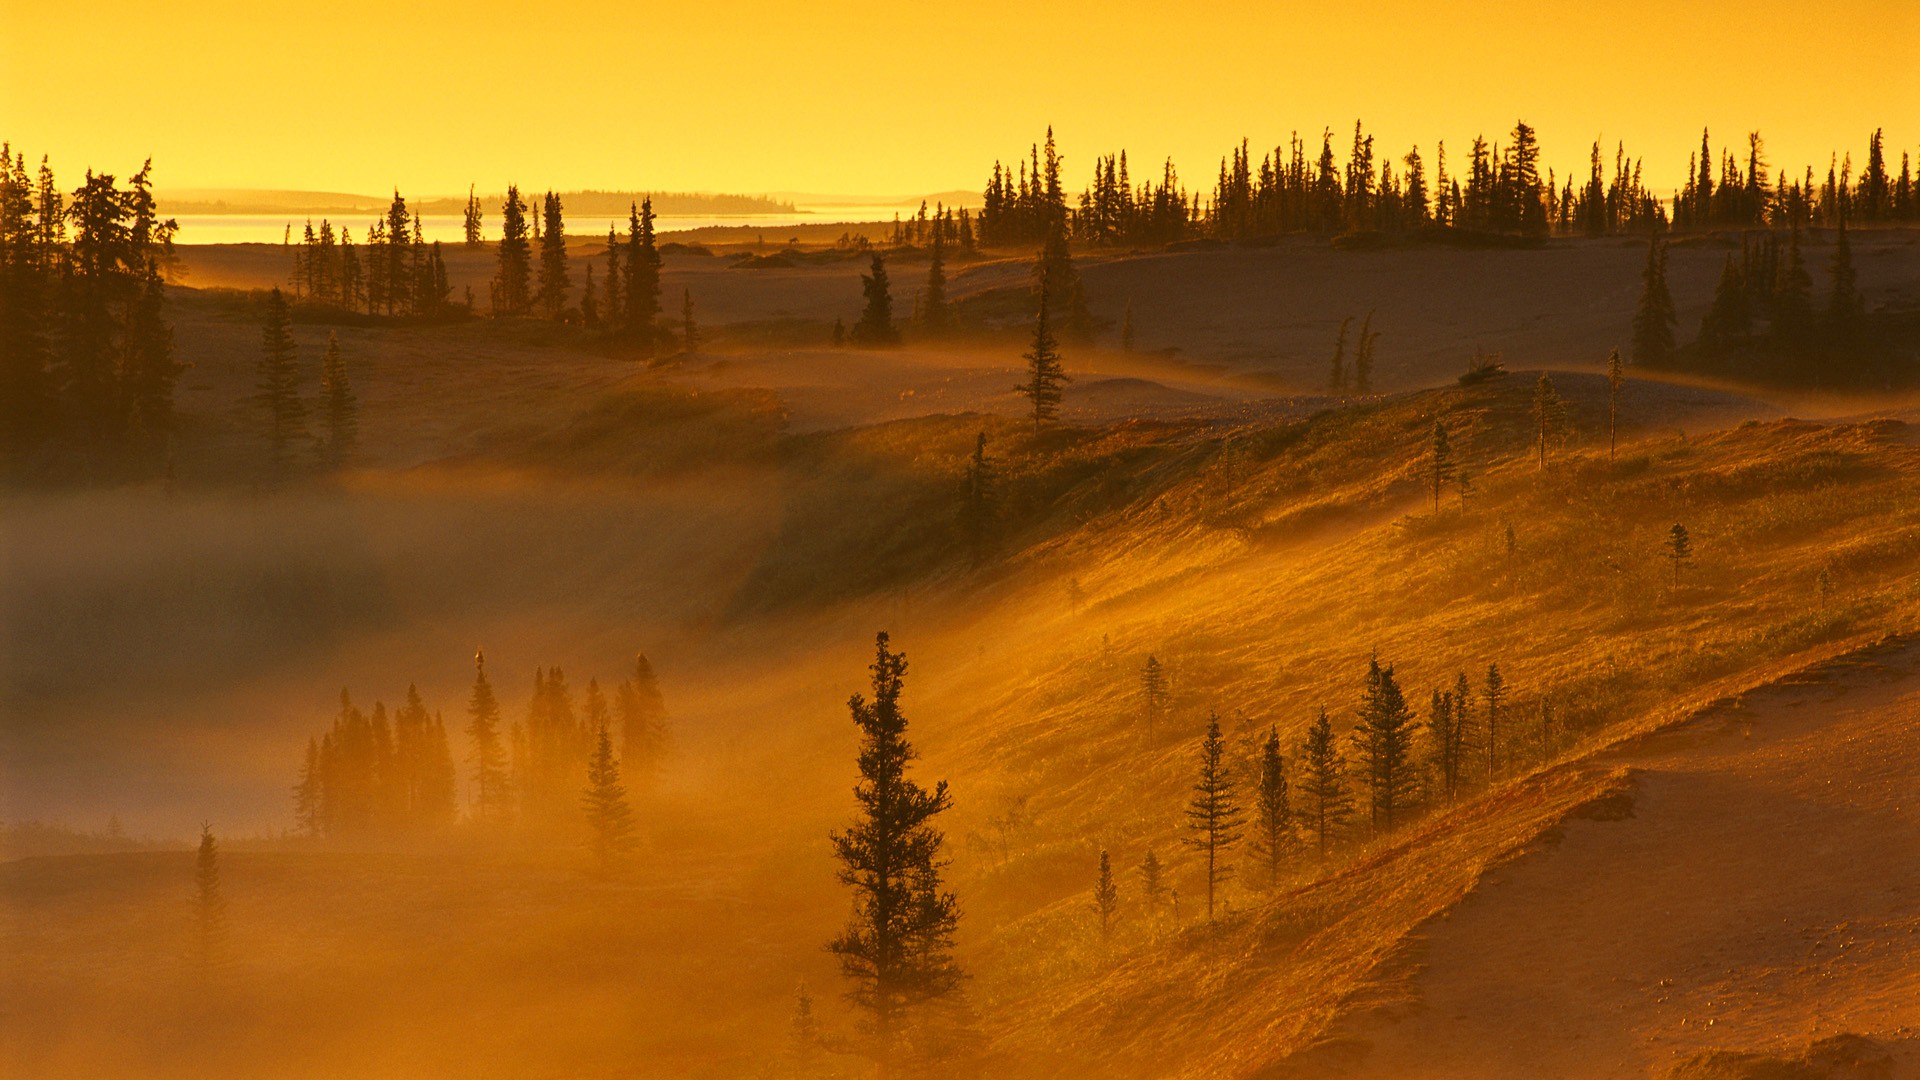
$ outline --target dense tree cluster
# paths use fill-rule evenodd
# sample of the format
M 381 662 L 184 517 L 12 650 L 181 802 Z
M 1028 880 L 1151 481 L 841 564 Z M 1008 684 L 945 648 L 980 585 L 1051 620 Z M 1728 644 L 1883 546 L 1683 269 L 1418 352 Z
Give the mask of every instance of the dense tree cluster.
M 301 242 L 295 249 L 291 284 L 296 302 L 384 316 L 438 316 L 450 311 L 450 288 L 440 242 L 427 243 L 421 218 L 396 190 L 386 216 L 369 228 L 364 245 L 356 246 L 349 230 L 343 227 L 336 234 L 330 221 L 323 219 L 317 228 L 307 221 Z
M 1344 158 L 1336 153 L 1333 130 L 1325 130 L 1317 154 L 1298 133 L 1256 161 L 1246 141 L 1223 158 L 1209 196 L 1184 188 L 1170 159 L 1156 182 L 1134 183 L 1125 152 L 1096 157 L 1090 180 L 1071 207 L 1062 185 L 1063 162 L 1051 134 L 1011 168 L 996 161 L 986 186 L 977 228 L 981 244 L 992 246 L 1042 244 L 1057 226 L 1077 241 L 1095 245 L 1160 244 L 1198 238 L 1232 240 L 1292 233 L 1393 233 L 1440 227 L 1475 233 L 1533 238 L 1556 235 L 1644 235 L 1668 229 L 1832 226 L 1844 218 L 1877 222 L 1920 221 L 1920 196 L 1909 155 L 1902 152 L 1898 174 L 1891 170 L 1880 131 L 1869 136 L 1866 162 L 1856 180 L 1850 156 L 1835 159 L 1821 184 L 1810 167 L 1800 179 L 1770 174 L 1760 133 L 1751 133 L 1741 154 L 1725 148 L 1716 157 L 1706 132 L 1688 170 L 1687 184 L 1668 204 L 1643 182 L 1643 162 L 1617 143 L 1609 161 L 1599 141 L 1591 145 L 1586 177 L 1559 177 L 1543 167 L 1537 134 L 1520 120 L 1500 144 L 1477 135 L 1450 174 L 1445 143 L 1434 144 L 1431 160 L 1416 145 L 1400 156 L 1376 148 L 1374 137 L 1357 121 Z
M 327 732 L 309 741 L 295 794 L 296 827 L 303 835 L 349 840 L 390 839 L 430 835 L 453 824 L 457 810 L 456 776 L 445 727 L 439 714 L 429 712 L 416 689 L 409 686 L 404 704 L 389 718 L 385 704 L 376 701 L 370 714 L 357 707 L 343 689 L 338 712 Z
M 65 457 L 93 474 L 160 472 L 169 458 L 173 425 L 173 391 L 180 368 L 165 304 L 164 269 L 171 257 L 175 222 L 157 218 L 149 161 L 122 187 L 112 175 L 88 172 L 82 187 L 64 192 L 46 160 L 31 174 L 24 155 L 8 145 L 0 145 L 0 457 L 14 465 L 49 454 Z

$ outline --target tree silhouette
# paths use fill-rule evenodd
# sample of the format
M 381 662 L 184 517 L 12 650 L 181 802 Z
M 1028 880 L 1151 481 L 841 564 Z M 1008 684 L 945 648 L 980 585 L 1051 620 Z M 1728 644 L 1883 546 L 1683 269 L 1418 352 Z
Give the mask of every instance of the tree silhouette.
M 1064 371 L 1050 326 L 1049 297 L 1043 285 L 1039 300 L 1032 347 L 1023 355 L 1028 363 L 1028 381 L 1013 388 L 1029 399 L 1036 435 L 1046 425 L 1056 421 L 1063 396 L 1063 384 L 1071 380 Z
M 571 285 L 565 241 L 562 199 L 550 190 L 544 197 L 542 211 L 545 226 L 540 237 L 540 260 L 536 301 L 550 320 L 559 321 L 564 317 L 567 296 Z
M 1141 878 L 1142 898 L 1145 906 L 1150 914 L 1157 915 L 1166 902 L 1167 892 L 1162 864 L 1155 853 L 1150 849 L 1146 853 L 1139 869 Z
M 1428 471 L 1435 514 L 1439 512 L 1442 487 L 1445 482 L 1455 476 L 1455 471 L 1450 444 L 1445 425 L 1437 418 L 1434 423 Z
M 1485 722 L 1484 727 L 1487 757 L 1487 775 L 1489 782 L 1498 774 L 1498 755 L 1499 727 L 1502 706 L 1506 695 L 1505 682 L 1496 664 L 1489 664 L 1482 692 L 1482 698 L 1485 705 Z
M 921 325 L 926 334 L 936 337 L 944 335 L 950 328 L 950 314 L 946 291 L 946 285 L 944 241 L 941 231 L 935 230 L 931 247 L 927 283 L 921 305 Z
M 966 465 L 962 526 L 966 533 L 973 563 L 979 566 L 990 549 L 994 522 L 997 471 L 992 459 L 986 453 L 987 438 L 985 432 L 978 432 L 974 452 Z
M 1103 849 L 1100 854 L 1099 869 L 1093 896 L 1094 905 L 1100 920 L 1101 934 L 1104 941 L 1110 937 L 1112 919 L 1118 907 L 1118 891 L 1113 877 L 1109 853 Z
M 1324 861 L 1330 850 L 1332 840 L 1344 827 L 1351 813 L 1352 799 L 1345 776 L 1346 762 L 1338 747 L 1327 711 L 1323 708 L 1309 729 L 1297 758 L 1304 762 L 1300 786 L 1306 819 L 1316 838 L 1320 860 Z
M 323 361 L 321 389 L 328 432 L 326 452 L 329 463 L 337 467 L 349 460 L 356 446 L 358 430 L 358 408 L 356 398 L 350 386 L 347 370 L 336 333 L 330 331 Z
M 483 218 L 481 205 L 474 191 L 474 186 L 470 185 L 469 199 L 465 208 L 463 220 L 463 233 L 465 245 L 471 248 L 480 246 L 483 239 Z
M 1557 393 L 1549 375 L 1543 372 L 1536 384 L 1532 400 L 1532 415 L 1539 468 L 1543 470 L 1546 466 L 1548 449 L 1551 444 L 1562 436 L 1566 421 L 1566 411 L 1564 403 Z
M 1163 667 L 1156 657 L 1150 654 L 1142 670 L 1141 679 L 1142 702 L 1149 740 L 1151 740 L 1155 721 L 1165 711 L 1168 695 L 1167 681 Z
M 195 861 L 195 936 L 196 960 L 203 979 L 209 976 L 221 959 L 227 932 L 226 904 L 221 888 L 217 845 L 209 825 L 204 825 Z
M 531 252 L 525 206 L 516 187 L 509 185 L 502 207 L 502 238 L 498 245 L 496 273 L 492 285 L 492 310 L 499 315 L 520 315 L 527 310 L 530 303 Z
M 275 287 L 268 295 L 261 361 L 258 365 L 255 401 L 265 413 L 270 465 L 276 478 L 283 476 L 290 462 L 293 441 L 306 437 L 305 421 L 306 407 L 300 391 L 297 349 L 292 333 L 291 312 L 284 295 Z
M 1665 543 L 1666 556 L 1672 564 L 1674 585 L 1679 585 L 1682 568 L 1692 557 L 1692 544 L 1688 531 L 1684 525 L 1676 523 L 1670 528 Z
M 1349 315 L 1341 322 L 1331 363 L 1328 387 L 1331 392 L 1340 392 L 1346 390 L 1348 383 L 1348 376 L 1346 364 L 1346 351 L 1348 332 L 1353 318 Z
M 610 871 L 618 859 L 631 851 L 634 843 L 632 814 L 613 749 L 612 741 L 607 725 L 603 722 L 595 727 L 595 748 L 589 760 L 587 773 L 588 783 L 582 800 L 589 829 L 589 846 L 596 864 L 602 873 Z
M 884 259 L 879 253 L 871 255 L 870 272 L 862 276 L 862 288 L 865 304 L 861 317 L 852 328 L 852 337 L 855 343 L 873 347 L 887 346 L 898 343 L 899 335 L 893 319 L 889 282 Z
M 1263 746 L 1257 770 L 1256 797 L 1254 825 L 1254 849 L 1265 865 L 1268 888 L 1277 887 L 1281 868 L 1293 845 L 1293 825 L 1288 786 L 1276 728 L 1270 728 L 1269 735 Z
M 469 739 L 475 818 L 481 822 L 495 825 L 504 824 L 511 812 L 511 795 L 509 791 L 505 752 L 500 731 L 500 714 L 497 700 L 486 672 L 484 651 L 476 651 L 476 678 L 469 698 L 467 735 Z
M 877 634 L 871 700 L 854 694 L 848 706 L 861 735 L 860 779 L 854 791 L 861 812 L 849 829 L 831 836 L 841 882 L 854 890 L 853 913 L 845 931 L 828 945 L 855 986 L 848 996 L 870 1016 L 876 1056 L 884 1066 L 893 1059 L 897 1031 L 908 1009 L 955 992 L 962 976 L 952 956 L 952 937 L 958 922 L 958 904 L 941 880 L 943 836 L 931 821 L 952 804 L 945 780 L 929 791 L 906 776 L 907 765 L 917 757 L 906 738 L 907 721 L 899 707 L 907 659 L 891 650 L 887 633 Z
M 1676 322 L 1673 303 L 1666 281 L 1666 250 L 1657 237 L 1649 242 L 1648 256 L 1642 277 L 1642 287 L 1633 324 L 1632 359 L 1635 364 L 1650 367 L 1664 366 L 1671 363 L 1674 353 L 1674 329 Z
M 1240 838 L 1244 823 L 1244 812 L 1237 802 L 1237 785 L 1224 759 L 1224 744 L 1217 715 L 1210 714 L 1208 728 L 1202 743 L 1200 768 L 1186 812 L 1187 828 L 1191 835 L 1184 840 L 1187 845 L 1205 853 L 1209 921 L 1214 918 L 1217 887 L 1232 876 L 1233 866 L 1225 861 Z
M 1617 427 L 1619 394 L 1625 383 L 1624 369 L 1618 348 L 1610 351 L 1607 364 L 1609 438 L 1609 460 L 1614 460 L 1617 453 Z
M 643 788 L 656 780 L 670 749 L 671 737 L 668 715 L 653 667 L 645 654 L 636 654 L 631 677 L 620 684 L 617 699 L 622 728 L 622 768 L 628 782 Z
M 1371 660 L 1360 718 L 1354 737 L 1371 795 L 1370 804 L 1373 828 L 1377 835 L 1391 830 L 1397 814 L 1411 806 L 1417 780 L 1412 758 L 1415 721 L 1390 665 L 1384 667 L 1376 660 Z

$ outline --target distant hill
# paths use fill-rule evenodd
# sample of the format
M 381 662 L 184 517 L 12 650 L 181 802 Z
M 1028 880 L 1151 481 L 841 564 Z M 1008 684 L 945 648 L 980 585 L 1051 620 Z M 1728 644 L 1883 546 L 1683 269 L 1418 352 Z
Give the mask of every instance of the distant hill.
M 168 215 L 287 214 L 313 216 L 379 213 L 387 207 L 392 197 L 349 193 L 248 189 L 184 189 L 157 192 L 161 212 Z M 789 214 L 797 212 L 792 201 L 766 196 L 707 193 L 668 192 L 651 194 L 656 214 L 682 216 Z M 576 191 L 560 193 L 568 212 L 594 216 L 623 215 L 631 204 L 649 196 L 646 192 Z M 408 204 L 421 213 L 436 215 L 460 214 L 465 208 L 466 195 L 411 199 Z M 481 193 L 480 198 L 490 214 L 496 213 L 505 193 Z M 533 192 L 524 192 L 531 204 L 538 196 Z

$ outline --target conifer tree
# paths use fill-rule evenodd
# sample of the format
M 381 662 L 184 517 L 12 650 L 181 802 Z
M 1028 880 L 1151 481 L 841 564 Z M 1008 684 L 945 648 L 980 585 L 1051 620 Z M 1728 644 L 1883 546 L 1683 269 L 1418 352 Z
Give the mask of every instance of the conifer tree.
M 1343 829 L 1351 813 L 1352 799 L 1346 780 L 1346 762 L 1338 747 L 1327 711 L 1323 708 L 1309 729 L 1297 759 L 1304 761 L 1300 788 L 1307 825 L 1315 835 L 1320 860 L 1325 861 L 1333 840 Z
M 469 199 L 465 208 L 463 224 L 464 242 L 470 248 L 481 246 L 483 238 L 483 218 L 481 205 L 475 193 L 473 185 L 470 185 Z
M 206 978 L 220 961 L 226 935 L 226 903 L 221 889 L 217 845 L 209 825 L 204 825 L 195 862 L 195 930 L 196 958 L 202 977 Z
M 1063 395 L 1063 384 L 1071 380 L 1063 368 L 1050 325 L 1049 296 L 1044 286 L 1040 294 L 1032 347 L 1022 356 L 1028 361 L 1028 381 L 1013 388 L 1029 399 L 1036 436 L 1045 425 L 1056 422 Z
M 1838 219 L 1835 234 L 1835 246 L 1831 264 L 1831 283 L 1827 308 L 1827 318 L 1836 330 L 1845 331 L 1850 329 L 1862 306 L 1857 287 L 1857 278 L 1852 259 L 1845 215 Z
M 1751 320 L 1748 305 L 1748 288 L 1733 257 L 1730 253 L 1725 260 L 1714 298 L 1703 320 L 1699 336 L 1701 343 L 1711 349 L 1722 350 L 1745 338 L 1751 330 Z
M 656 245 L 655 216 L 649 196 L 637 208 L 630 205 L 629 229 L 624 269 L 627 287 L 623 308 L 628 338 L 639 347 L 643 356 L 651 356 L 657 341 L 656 324 L 660 314 L 660 274 L 662 263 Z
M 1428 726 L 1429 750 L 1429 766 L 1443 798 L 1450 804 L 1461 789 L 1466 739 L 1464 700 L 1457 698 L 1454 693 L 1434 690 L 1431 697 Z
M 1676 322 L 1673 303 L 1666 281 L 1666 250 L 1657 237 L 1650 241 L 1646 266 L 1643 271 L 1641 292 L 1633 325 L 1632 360 L 1637 366 L 1658 367 L 1668 365 L 1672 360 L 1674 352 L 1674 329 Z
M 907 1010 L 954 993 L 962 976 L 952 956 L 952 938 L 958 922 L 958 904 L 941 880 L 943 836 L 932 820 L 952 804 L 945 780 L 929 791 L 905 775 L 916 755 L 906 738 L 907 721 L 899 706 L 907 659 L 891 650 L 887 633 L 877 634 L 871 701 L 857 694 L 848 702 L 853 721 L 861 731 L 860 780 L 854 791 L 861 811 L 850 828 L 831 837 L 842 883 L 854 890 L 853 913 L 846 930 L 828 945 L 855 986 L 848 996 L 870 1016 L 876 1056 L 884 1068 L 894 1055 L 896 1037 Z
M 322 834 L 321 807 L 323 777 L 319 741 L 310 736 L 299 779 L 294 789 L 294 811 L 296 832 L 304 837 L 317 838 Z
M 326 452 L 329 462 L 336 467 L 346 463 L 353 453 L 357 440 L 357 401 L 350 385 L 346 365 L 339 346 L 337 334 L 330 331 L 323 362 L 321 387 L 328 433 Z
M 470 745 L 475 820 L 497 826 L 505 822 L 511 809 L 505 751 L 500 730 L 500 713 L 496 697 L 486 673 L 484 651 L 476 651 L 476 676 L 469 700 L 467 733 Z
M 1347 339 L 1352 317 L 1344 317 L 1341 323 L 1331 364 L 1328 387 L 1331 392 L 1341 392 L 1347 388 L 1348 380 L 1346 361 Z
M 1539 468 L 1545 470 L 1549 445 L 1562 437 L 1566 421 L 1566 411 L 1564 403 L 1557 393 L 1549 375 L 1543 371 L 1536 385 L 1532 400 L 1532 413 Z
M 594 276 L 593 264 L 589 261 L 586 265 L 582 297 L 580 307 L 582 325 L 589 329 L 597 329 L 600 323 L 599 304 Z
M 1683 565 L 1692 559 L 1692 545 L 1688 531 L 1684 525 L 1676 523 L 1670 528 L 1665 544 L 1667 557 L 1672 564 L 1674 584 L 1678 586 Z
M 255 401 L 265 413 L 270 465 L 276 479 L 284 474 L 291 460 L 291 444 L 307 435 L 305 424 L 306 407 L 300 391 L 297 350 L 292 331 L 291 311 L 283 294 L 275 287 L 269 293 L 263 337 L 262 357 L 258 365 Z
M 1118 907 L 1118 891 L 1113 877 L 1109 853 L 1103 849 L 1100 854 L 1098 874 L 1093 894 L 1093 903 L 1100 920 L 1102 940 L 1110 938 L 1112 919 Z
M 927 283 L 921 302 L 921 327 L 928 336 L 937 337 L 944 335 L 950 327 L 950 314 L 946 291 L 944 240 L 941 231 L 936 229 L 931 247 Z
M 502 208 L 502 237 L 497 249 L 497 269 L 492 285 L 492 309 L 496 315 L 519 315 L 525 313 L 530 304 L 531 252 L 525 206 L 516 187 L 510 184 Z
M 1403 696 L 1390 665 L 1384 667 L 1376 660 L 1371 661 L 1361 713 L 1354 737 L 1371 795 L 1370 808 L 1375 835 L 1392 830 L 1397 815 L 1412 806 L 1416 788 L 1416 773 L 1412 758 L 1415 719 Z
M 1141 895 L 1146 908 L 1150 915 L 1157 915 L 1167 900 L 1167 887 L 1165 883 L 1163 866 L 1154 851 L 1148 849 L 1139 870 L 1141 878 Z
M 1445 426 L 1436 418 L 1433 429 L 1433 436 L 1428 471 L 1435 514 L 1439 512 L 1442 487 L 1445 482 L 1455 476 L 1455 470 L 1450 443 Z
M 1155 722 L 1165 710 L 1168 696 L 1166 678 L 1163 667 L 1156 657 L 1149 655 L 1142 671 L 1141 682 L 1143 707 L 1149 741 L 1151 740 Z
M 622 727 L 622 768 L 628 781 L 636 785 L 648 785 L 656 780 L 670 749 L 671 737 L 668 715 L 653 667 L 645 654 L 636 654 L 632 675 L 619 686 L 617 699 Z
M 1617 453 L 1617 426 L 1619 394 L 1625 383 L 1623 363 L 1617 348 L 1610 351 L 1607 364 L 1609 438 L 1609 460 L 1614 460 Z
M 862 275 L 862 288 L 865 304 L 861 317 L 852 328 L 852 338 L 855 343 L 872 347 L 888 346 L 898 342 L 899 336 L 893 320 L 889 281 L 883 256 L 877 253 L 871 255 L 870 273 Z
M 571 284 L 566 250 L 562 202 L 558 195 L 549 190 L 543 201 L 544 229 L 540 237 L 541 250 L 536 301 L 550 320 L 559 321 L 564 317 L 567 297 Z
M 596 864 L 602 873 L 610 871 L 618 859 L 630 852 L 634 844 L 632 814 L 613 749 L 612 740 L 606 723 L 602 722 L 595 727 L 595 747 L 588 764 L 586 789 L 583 801 L 589 832 L 589 846 Z
M 1232 876 L 1233 868 L 1226 860 L 1240 838 L 1244 823 L 1244 812 L 1237 800 L 1237 784 L 1224 758 L 1225 747 L 1217 715 L 1210 714 L 1207 732 L 1202 741 L 1200 768 L 1186 812 L 1187 828 L 1190 834 L 1183 842 L 1205 854 L 1209 921 L 1215 916 L 1217 888 Z
M 1799 231 L 1797 225 L 1790 233 L 1786 258 L 1780 267 L 1779 278 L 1775 286 L 1771 329 L 1776 336 L 1794 340 L 1807 329 L 1813 320 L 1812 282 L 1800 250 Z
M 1489 664 L 1481 696 L 1485 706 L 1485 719 L 1484 728 L 1487 757 L 1487 774 L 1489 782 L 1498 775 L 1499 769 L 1498 753 L 1501 712 L 1506 695 L 1505 682 L 1496 664 Z
M 621 268 L 621 244 L 615 227 L 610 222 L 606 243 L 606 276 L 604 288 L 603 316 L 608 326 L 617 328 L 623 325 L 624 301 Z
M 1086 341 L 1091 330 L 1091 317 L 1087 309 L 1082 283 L 1072 259 L 1064 217 L 1059 217 L 1049 226 L 1046 239 L 1034 267 L 1035 290 L 1044 304 L 1050 301 L 1059 316 L 1064 335 L 1072 341 Z
M 1263 745 L 1257 773 L 1254 831 L 1254 850 L 1266 867 L 1268 888 L 1277 886 L 1282 866 L 1293 847 L 1293 822 L 1288 787 L 1277 729 L 1270 728 L 1269 736 Z
M 682 324 L 682 345 L 685 352 L 692 354 L 697 352 L 701 343 L 701 338 L 695 318 L 694 306 L 689 289 L 683 289 Z

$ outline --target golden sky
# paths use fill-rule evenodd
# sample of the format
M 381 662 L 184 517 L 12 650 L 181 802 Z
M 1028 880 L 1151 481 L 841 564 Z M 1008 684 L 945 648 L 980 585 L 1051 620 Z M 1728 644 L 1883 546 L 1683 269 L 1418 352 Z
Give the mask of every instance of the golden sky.
M 1013 158 L 1051 121 L 1077 191 L 1094 154 L 1125 147 L 1137 164 L 1173 155 L 1191 185 L 1209 186 L 1222 152 L 1246 135 L 1260 148 L 1363 118 L 1394 156 L 1443 138 L 1458 153 L 1477 131 L 1494 138 L 1522 115 L 1540 130 L 1550 166 L 1584 169 L 1588 143 L 1625 137 L 1656 185 L 1676 183 L 1703 124 L 1730 142 L 1759 127 L 1775 163 L 1824 165 L 1834 148 L 1861 156 L 1868 131 L 1885 125 L 1896 169 L 1901 146 L 1920 152 L 1920 4 L 1913 0 L 1510 2 L 1231 3 L 976 1 L 951 5 L 851 0 L 806 3 L 594 0 L 557 3 L 199 0 L 96 0 L 82 22 L 63 5 L 0 0 L 0 135 L 34 156 L 50 152 L 63 177 L 90 167 L 124 174 L 150 153 L 162 188 L 231 186 L 435 194 L 505 186 L 900 194 L 979 186 L 994 157 Z

